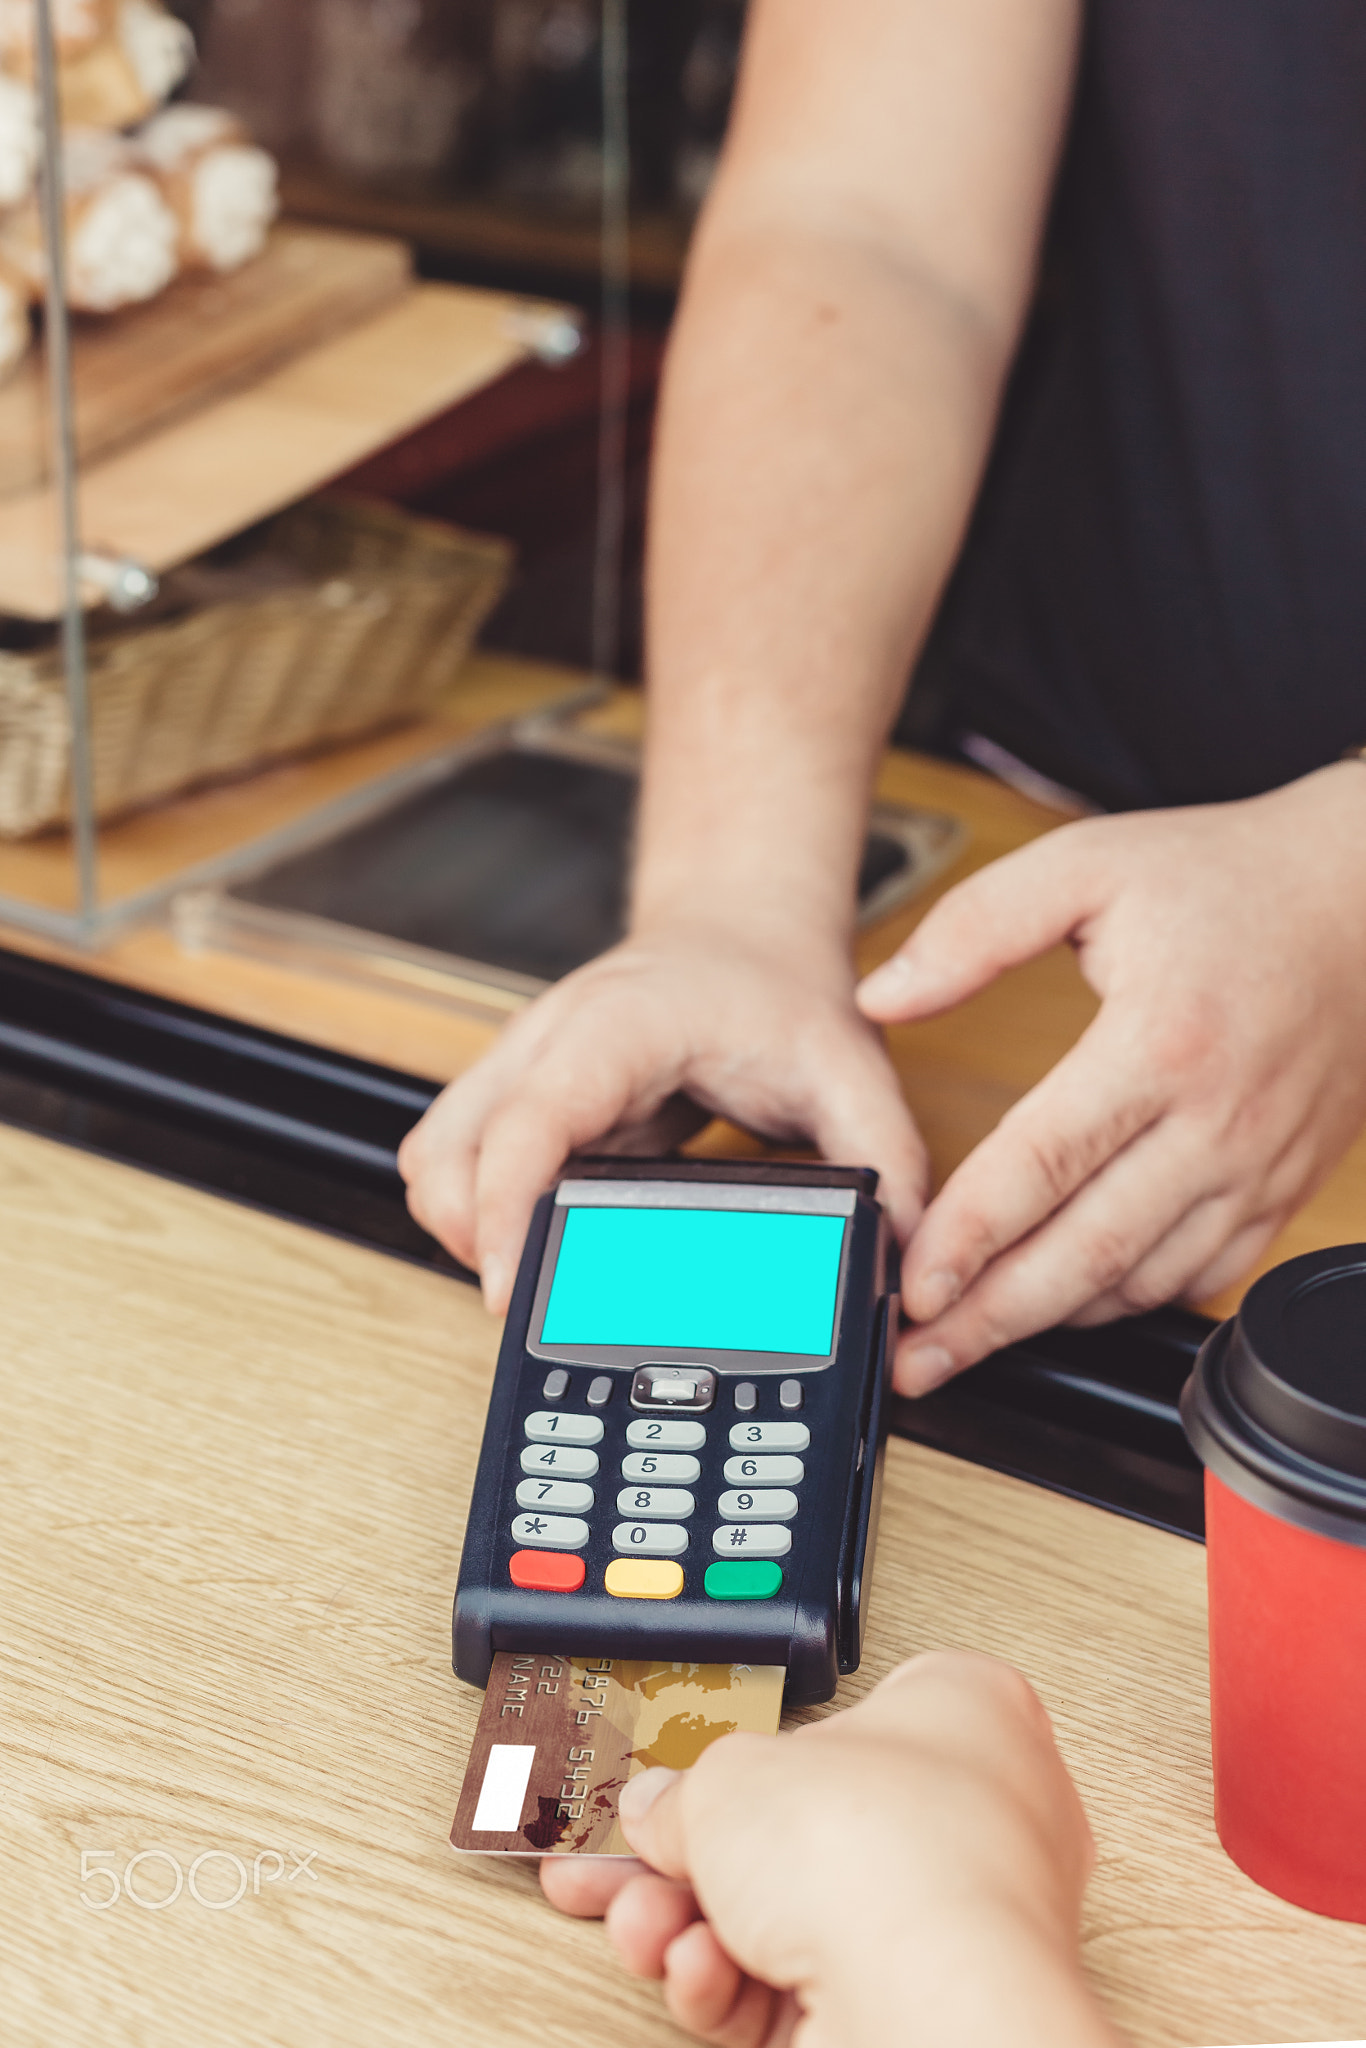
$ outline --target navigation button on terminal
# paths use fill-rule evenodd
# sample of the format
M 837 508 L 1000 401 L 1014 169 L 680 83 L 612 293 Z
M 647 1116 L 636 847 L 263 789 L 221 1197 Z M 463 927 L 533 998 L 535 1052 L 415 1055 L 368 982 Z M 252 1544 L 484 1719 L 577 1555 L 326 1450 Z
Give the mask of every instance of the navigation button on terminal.
M 632 1378 L 631 1403 L 636 1409 L 702 1412 L 710 1409 L 714 1401 L 717 1382 L 715 1372 L 703 1365 L 693 1366 L 656 1364 L 640 1366 Z

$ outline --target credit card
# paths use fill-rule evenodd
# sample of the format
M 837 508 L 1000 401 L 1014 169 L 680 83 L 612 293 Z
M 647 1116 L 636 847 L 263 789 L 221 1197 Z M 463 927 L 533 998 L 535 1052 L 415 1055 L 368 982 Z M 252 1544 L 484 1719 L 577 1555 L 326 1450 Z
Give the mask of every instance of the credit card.
M 738 1730 L 773 1734 L 778 1729 L 785 1675 L 783 1667 L 600 1658 L 585 1659 L 503 1652 L 495 1656 L 450 1838 L 457 1850 L 474 1853 L 631 1855 L 617 1818 L 618 1793 L 629 1778 L 653 1766 L 687 1769 L 713 1740 Z

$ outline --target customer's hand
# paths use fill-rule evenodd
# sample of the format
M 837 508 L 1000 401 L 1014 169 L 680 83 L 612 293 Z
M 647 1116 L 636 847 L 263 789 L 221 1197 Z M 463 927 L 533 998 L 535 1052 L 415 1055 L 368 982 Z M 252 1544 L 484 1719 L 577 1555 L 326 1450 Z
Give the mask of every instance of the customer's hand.
M 604 1141 L 614 1150 L 680 1090 L 707 1109 L 775 1139 L 812 1141 L 830 1158 L 880 1169 L 881 1196 L 904 1240 L 919 1217 L 925 1191 L 926 1155 L 878 1035 L 854 1007 L 852 969 L 840 943 L 822 944 L 809 930 L 749 929 L 738 912 L 734 923 L 676 924 L 644 931 L 555 986 L 509 1025 L 491 1053 L 445 1091 L 403 1143 L 398 1159 L 414 1217 L 481 1275 L 486 1302 L 495 1313 L 506 1309 L 533 1203 L 572 1152 Z
M 787 1735 L 723 1737 L 686 1772 L 647 1771 L 622 1793 L 621 1820 L 646 1865 L 560 1856 L 541 1861 L 542 1885 L 551 1902 L 577 1914 L 606 1912 L 608 1931 L 627 1969 L 664 1980 L 668 2009 L 684 2027 L 724 2048 L 834 2048 L 908 2041 L 936 2048 L 1111 2048 L 1117 2040 L 1084 1986 L 1077 1953 L 1080 1902 L 1093 1857 L 1089 1828 L 1039 1702 L 1020 1675 L 984 1657 L 938 1652 L 901 1667 L 855 1708 Z
M 1067 939 L 1103 1006 L 1075 1046 L 956 1170 L 926 1212 L 903 1268 L 903 1306 L 922 1326 L 901 1339 L 896 1384 L 919 1394 L 1004 1344 L 1064 1319 L 1094 1323 L 1182 1296 L 1198 1300 L 1238 1278 L 1334 1165 L 1366 1117 L 1366 766 L 1343 762 L 1250 802 L 1073 822 L 980 871 L 943 897 L 895 957 L 860 986 L 864 1014 L 886 1023 L 946 1012 L 1009 968 Z

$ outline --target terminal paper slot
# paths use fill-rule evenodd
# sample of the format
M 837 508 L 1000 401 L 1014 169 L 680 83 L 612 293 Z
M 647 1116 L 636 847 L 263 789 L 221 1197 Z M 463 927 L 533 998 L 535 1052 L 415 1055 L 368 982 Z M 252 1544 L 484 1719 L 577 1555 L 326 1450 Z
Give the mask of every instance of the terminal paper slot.
M 605 950 L 621 937 L 638 780 L 638 749 L 536 719 L 477 744 L 444 773 L 384 808 L 227 890 L 187 891 L 174 905 L 175 934 L 187 949 L 243 952 L 496 1017 L 508 1015 L 549 984 Z M 959 820 L 943 814 L 879 803 L 873 810 L 859 877 L 860 922 L 874 922 L 919 892 L 958 854 L 968 835 Z

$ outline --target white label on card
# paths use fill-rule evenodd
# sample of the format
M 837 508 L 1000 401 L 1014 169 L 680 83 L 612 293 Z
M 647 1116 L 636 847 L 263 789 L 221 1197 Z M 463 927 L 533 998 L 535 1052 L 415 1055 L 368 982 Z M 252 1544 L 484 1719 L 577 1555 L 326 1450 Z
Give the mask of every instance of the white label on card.
M 523 1804 L 536 1750 L 535 1745 L 507 1745 L 495 1744 L 490 1749 L 471 1831 L 507 1833 L 516 1831 L 520 1823 Z

